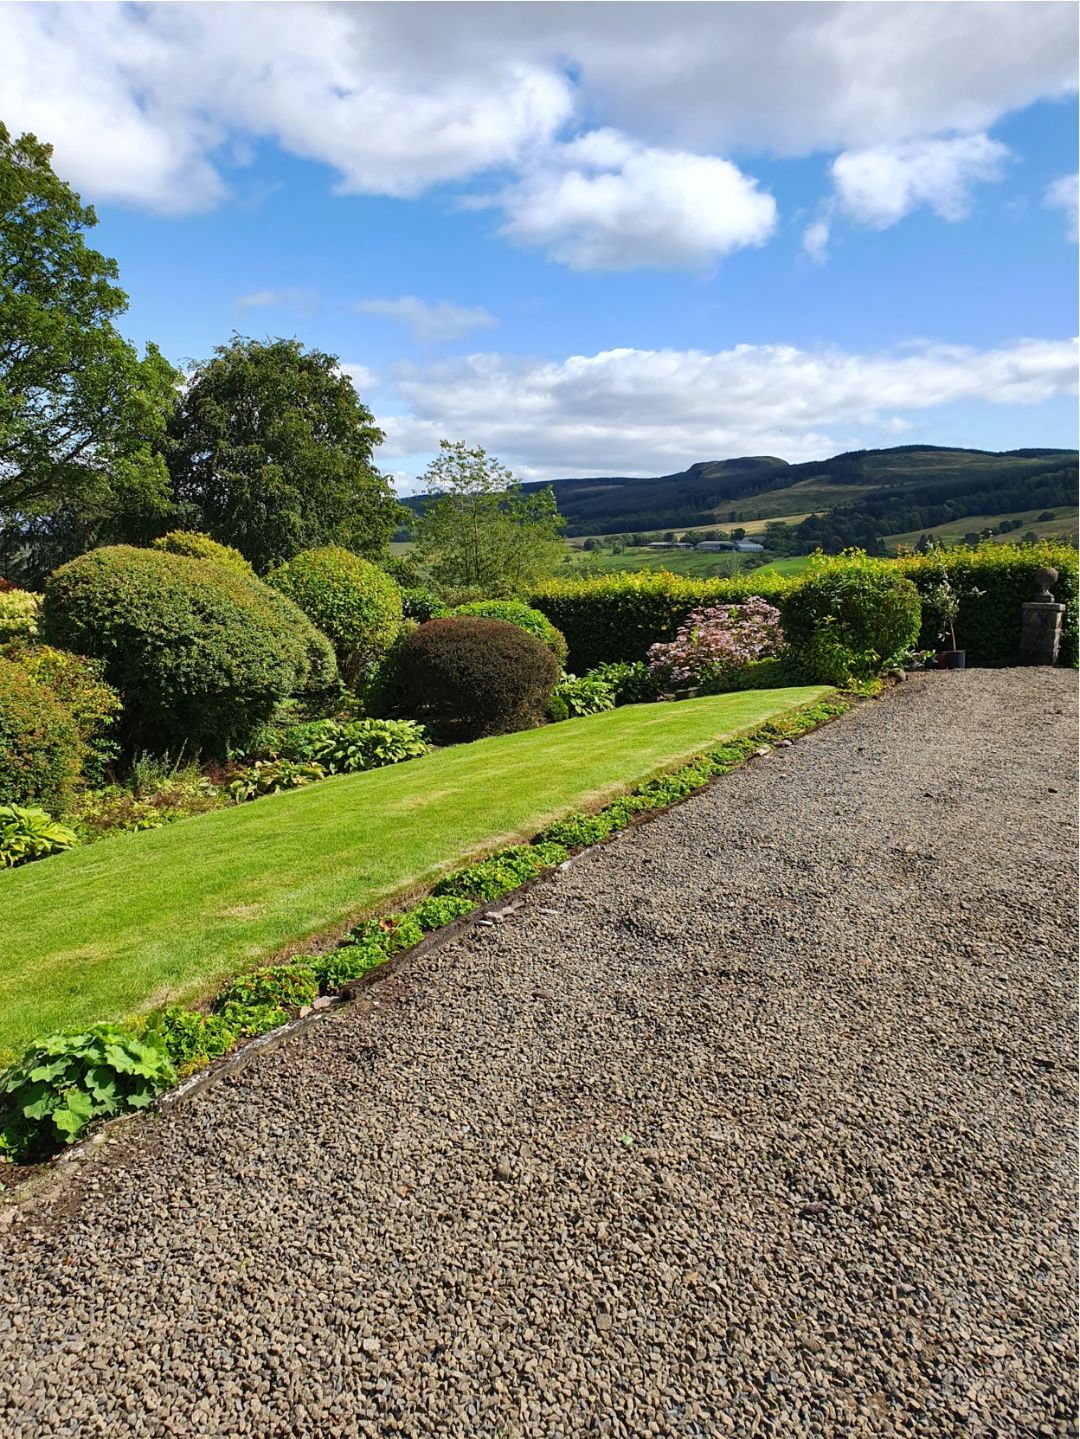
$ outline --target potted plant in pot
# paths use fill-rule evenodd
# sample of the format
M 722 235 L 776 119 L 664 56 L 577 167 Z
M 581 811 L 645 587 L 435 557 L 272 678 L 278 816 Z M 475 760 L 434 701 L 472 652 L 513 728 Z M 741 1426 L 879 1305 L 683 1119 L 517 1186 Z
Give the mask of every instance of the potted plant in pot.
M 958 620 L 961 601 L 964 596 L 951 581 L 941 547 L 934 545 L 931 551 L 937 561 L 939 569 L 939 580 L 924 596 L 924 603 L 936 614 L 939 624 L 938 639 L 943 646 L 947 640 L 950 647 L 939 649 L 934 656 L 933 663 L 937 668 L 962 669 L 966 667 L 966 651 L 958 647 L 956 635 L 956 625 Z M 965 593 L 971 597 L 979 597 L 984 592 L 972 588 Z

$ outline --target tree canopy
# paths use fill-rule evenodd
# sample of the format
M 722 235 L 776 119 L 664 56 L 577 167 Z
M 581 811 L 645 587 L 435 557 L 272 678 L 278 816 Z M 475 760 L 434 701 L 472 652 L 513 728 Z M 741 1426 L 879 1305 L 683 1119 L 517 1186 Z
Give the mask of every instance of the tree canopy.
M 209 361 L 194 367 L 170 426 L 169 463 L 175 494 L 185 523 L 241 551 L 260 573 L 306 549 L 336 543 L 364 556 L 377 557 L 403 516 L 389 481 L 374 469 L 371 455 L 383 436 L 335 357 L 287 338 L 260 341 L 234 336 L 229 345 L 218 347 Z
M 155 523 L 169 508 L 168 475 L 160 447 L 179 376 L 152 345 L 143 359 L 115 327 L 115 319 L 125 311 L 128 299 L 117 283 L 117 264 L 88 246 L 83 234 L 97 223 L 94 212 L 51 168 L 52 147 L 27 134 L 17 139 L 0 123 L 0 571 L 33 582 L 59 562 L 95 544 L 128 536 Z
M 550 487 L 526 492 L 510 471 L 481 448 L 445 440 L 422 479 L 427 497 L 417 525 L 418 557 L 428 565 L 435 579 L 446 585 L 480 589 L 488 596 L 509 595 L 550 573 L 565 552 L 558 534 L 564 524 Z

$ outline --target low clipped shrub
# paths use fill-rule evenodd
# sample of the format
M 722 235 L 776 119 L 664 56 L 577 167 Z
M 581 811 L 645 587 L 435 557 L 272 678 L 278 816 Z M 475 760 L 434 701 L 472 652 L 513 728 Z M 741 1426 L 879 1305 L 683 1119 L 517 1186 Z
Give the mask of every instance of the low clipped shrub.
M 559 676 L 559 666 L 551 650 L 525 631 L 502 620 L 457 616 L 427 622 L 407 638 L 401 650 L 395 695 L 398 712 L 416 716 L 443 737 L 465 740 L 532 727 L 542 722 Z
M 329 646 L 291 602 L 254 577 L 227 566 L 148 549 L 117 546 L 90 551 L 56 570 L 46 585 L 40 632 L 47 643 L 103 660 L 105 677 L 124 697 L 123 733 L 127 746 L 176 751 L 181 745 L 219 755 L 242 743 L 257 725 L 269 717 L 277 701 L 312 684 L 329 683 L 333 662 Z
M 100 1024 L 80 1034 L 53 1034 L 29 1049 L 16 1064 L 0 1075 L 0 1151 L 21 1162 L 41 1158 L 79 1139 L 91 1122 L 149 1106 L 156 1095 L 175 1082 L 175 1073 L 160 1036 L 150 1030 L 140 1037 L 122 1025 Z
M 36 637 L 41 599 L 39 595 L 10 586 L 0 592 L 0 646 L 16 641 L 31 641 Z
M 519 627 L 541 641 L 554 655 L 561 669 L 566 664 L 568 649 L 565 636 L 551 622 L 543 612 L 517 600 L 503 600 L 487 599 L 459 604 L 450 611 L 451 615 L 501 620 Z
M 0 868 L 10 868 L 69 849 L 77 843 L 77 835 L 73 830 L 57 821 L 39 807 L 25 807 L 13 804 L 0 804 Z
M 779 610 L 756 595 L 739 604 L 693 610 L 680 627 L 673 642 L 654 644 L 649 651 L 649 665 L 661 683 L 675 687 L 688 686 L 699 687 L 708 692 L 720 691 L 735 673 L 754 661 L 775 656 L 784 644 Z
M 423 726 L 409 720 L 387 720 L 370 718 L 343 722 L 330 720 L 316 721 L 292 727 L 283 733 L 275 746 L 275 757 L 293 761 L 319 764 L 328 774 L 352 773 L 401 762 L 427 753 L 430 749 Z
M 269 573 L 268 582 L 296 603 L 333 645 L 341 673 L 347 685 L 355 686 L 367 670 L 389 650 L 403 619 L 401 589 L 394 580 L 378 567 L 343 548 L 331 545 L 302 552 Z
M 615 708 L 615 688 L 595 672 L 581 677 L 566 674 L 560 679 L 549 703 L 548 715 L 554 722 L 604 712 Z
M 895 562 L 850 553 L 835 559 L 818 558 L 811 566 L 808 577 L 802 580 L 787 598 L 784 607 L 784 627 L 795 658 L 815 680 L 840 686 L 870 679 L 914 646 L 921 627 L 921 603 L 915 585 L 898 570 Z
M 74 718 L 49 687 L 30 676 L 20 665 L 0 657 L 0 802 L 21 805 L 39 805 L 53 814 L 66 814 L 75 796 L 87 751 Z
M 254 575 L 255 571 L 239 550 L 215 541 L 208 535 L 201 532 L 174 530 L 152 541 L 153 549 L 190 558 L 212 561 L 248 575 Z
M 104 679 L 102 662 L 43 644 L 9 646 L 5 654 L 34 680 L 44 684 L 53 692 L 74 720 L 85 748 L 82 775 L 85 784 L 101 784 L 107 767 L 117 759 L 120 749 L 117 732 L 122 706 L 121 696 Z

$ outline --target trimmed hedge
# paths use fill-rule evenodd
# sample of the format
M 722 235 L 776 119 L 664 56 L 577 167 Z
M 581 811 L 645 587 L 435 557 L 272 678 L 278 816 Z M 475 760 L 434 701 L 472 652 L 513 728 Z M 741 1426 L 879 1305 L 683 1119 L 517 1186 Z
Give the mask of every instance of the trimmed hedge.
M 91 551 L 61 567 L 47 581 L 40 630 L 48 642 L 104 661 L 105 676 L 123 695 L 125 738 L 130 746 L 161 750 L 182 746 L 220 755 L 245 740 L 259 723 L 268 719 L 276 703 L 314 680 L 327 682 L 329 674 L 312 675 L 314 664 L 333 667 L 329 646 L 293 604 L 256 578 L 219 564 L 146 549 L 118 546 Z
M 589 579 L 549 581 L 532 591 L 527 601 L 542 612 L 565 634 L 569 647 L 568 665 L 576 674 L 606 662 L 643 660 L 652 643 L 671 640 L 690 609 L 739 601 L 756 594 L 779 606 L 786 626 L 785 600 L 806 578 L 754 572 L 731 578 L 693 580 L 662 572 L 630 572 Z M 1017 664 L 1022 604 L 1035 595 L 1035 571 L 1049 565 L 1062 575 L 1054 594 L 1067 605 L 1060 663 L 1077 665 L 1077 552 L 1064 544 L 1045 543 L 1031 546 L 985 544 L 973 549 L 958 547 L 946 552 L 950 576 L 958 589 L 985 591 L 979 599 L 968 594 L 962 599 L 957 635 L 972 665 L 1005 666 Z M 937 583 L 941 571 L 932 556 L 914 555 L 882 562 L 911 579 L 922 597 Z M 925 609 L 919 646 L 939 649 L 934 616 Z
M 395 703 L 402 712 L 418 718 L 443 736 L 454 739 L 469 739 L 532 727 L 543 721 L 560 672 L 557 660 L 544 644 L 518 627 L 501 620 L 465 617 L 451 617 L 429 621 L 408 636 L 401 649 L 396 682 Z
M 46 645 L 9 645 L 4 654 L 36 682 L 47 686 L 73 718 L 85 748 L 82 776 L 83 783 L 98 784 L 103 782 L 107 765 L 118 757 L 119 747 L 115 734 L 122 709 L 121 696 L 103 679 L 103 662 Z
M 231 546 L 221 544 L 202 532 L 179 530 L 173 530 L 151 542 L 154 549 L 190 558 L 208 560 L 225 565 L 248 575 L 254 575 L 254 569 L 238 549 Z
M 38 682 L 14 662 L 0 657 L 0 804 L 39 805 L 53 814 L 64 814 L 73 800 L 86 753 L 77 722 L 48 685 Z
M 847 559 L 825 560 L 811 569 L 809 576 L 785 597 L 783 622 L 785 633 L 797 662 L 818 681 L 846 687 L 853 681 L 871 681 L 887 664 L 898 662 L 915 647 L 922 619 L 920 598 L 914 585 L 894 564 L 853 556 Z
M 341 547 L 330 545 L 302 552 L 267 575 L 267 582 L 290 598 L 332 642 L 343 678 L 352 687 L 360 680 L 369 667 L 388 652 L 401 626 L 403 617 L 401 590 L 395 580 L 371 563 Z
M 501 620 L 514 625 L 533 635 L 549 648 L 562 668 L 566 664 L 568 648 L 565 637 L 543 612 L 518 600 L 483 600 L 460 604 L 450 611 L 451 615 Z

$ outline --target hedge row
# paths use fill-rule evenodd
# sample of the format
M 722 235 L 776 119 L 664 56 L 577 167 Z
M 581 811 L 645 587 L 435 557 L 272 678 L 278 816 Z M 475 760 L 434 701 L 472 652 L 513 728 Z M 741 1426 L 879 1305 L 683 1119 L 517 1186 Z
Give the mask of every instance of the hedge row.
M 731 578 L 691 580 L 662 572 L 632 572 L 578 580 L 553 580 L 540 585 L 528 597 L 528 603 L 543 612 L 566 636 L 569 647 L 568 669 L 577 673 L 609 661 L 642 661 L 652 643 L 672 640 L 680 624 L 693 608 L 739 602 L 757 594 L 784 610 L 786 600 L 801 579 L 757 571 Z M 1067 605 L 1061 664 L 1077 665 L 1077 551 L 1058 542 L 1030 546 L 992 545 L 948 550 L 947 559 L 950 581 L 962 594 L 957 636 L 972 665 L 1005 666 L 1017 663 L 1022 604 L 1036 593 L 1035 572 L 1047 565 L 1060 571 L 1055 596 Z M 909 577 L 924 598 L 940 580 L 940 568 L 933 556 L 916 555 L 882 562 Z M 940 649 L 934 615 L 924 606 L 921 648 Z

